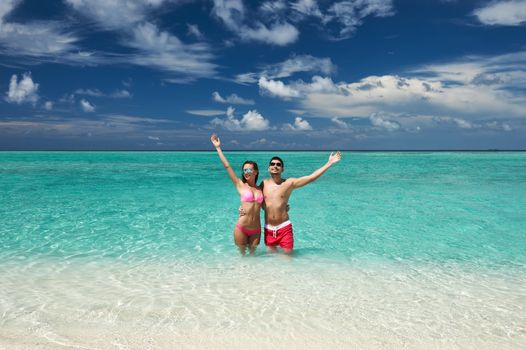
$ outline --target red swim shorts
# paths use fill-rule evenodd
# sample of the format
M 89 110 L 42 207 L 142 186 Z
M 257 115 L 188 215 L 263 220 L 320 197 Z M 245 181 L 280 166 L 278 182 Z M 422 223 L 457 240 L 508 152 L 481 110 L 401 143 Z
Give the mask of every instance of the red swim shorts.
M 291 222 L 288 220 L 283 223 L 279 225 L 275 226 L 271 225 L 265 225 L 265 244 L 268 246 L 279 246 L 285 249 L 293 249 L 294 242 L 293 237 L 293 231 Z

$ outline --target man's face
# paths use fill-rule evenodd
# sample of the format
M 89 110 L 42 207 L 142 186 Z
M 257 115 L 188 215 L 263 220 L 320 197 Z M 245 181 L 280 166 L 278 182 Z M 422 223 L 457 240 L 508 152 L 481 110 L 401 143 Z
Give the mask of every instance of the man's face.
M 273 159 L 269 164 L 269 169 L 268 167 L 269 172 L 271 175 L 276 174 L 281 174 L 283 171 L 283 167 L 282 162 L 276 159 Z

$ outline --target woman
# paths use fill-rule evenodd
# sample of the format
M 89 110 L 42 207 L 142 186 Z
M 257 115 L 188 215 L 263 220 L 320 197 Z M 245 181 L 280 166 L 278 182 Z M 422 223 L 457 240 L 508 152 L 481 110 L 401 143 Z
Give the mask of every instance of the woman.
M 241 204 L 241 208 L 245 215 L 240 216 L 234 228 L 234 240 L 242 255 L 245 255 L 247 246 L 251 254 L 254 254 L 257 247 L 260 241 L 261 232 L 260 215 L 260 210 L 263 204 L 263 192 L 257 187 L 258 169 L 257 164 L 252 161 L 247 161 L 243 162 L 241 179 L 237 177 L 229 164 L 220 147 L 220 141 L 217 135 L 213 133 L 211 140 L 216 149 L 220 158 L 230 177 L 240 195 Z

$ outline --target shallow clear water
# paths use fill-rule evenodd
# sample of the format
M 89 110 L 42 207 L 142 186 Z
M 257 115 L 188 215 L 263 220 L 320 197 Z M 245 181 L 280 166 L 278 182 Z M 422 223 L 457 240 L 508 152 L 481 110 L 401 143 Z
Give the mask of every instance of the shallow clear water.
M 200 348 L 213 346 L 217 348 L 274 348 L 306 347 L 347 348 L 352 345 L 364 348 L 523 348 L 526 341 L 526 153 L 429 152 L 343 153 L 343 159 L 313 184 L 295 191 L 290 201 L 296 252 L 292 258 L 267 254 L 263 244 L 255 257 L 241 258 L 233 246 L 232 233 L 240 200 L 215 152 L 0 152 L 0 281 L 0 344 L 12 348 L 71 346 L 85 348 Z M 285 175 L 293 177 L 310 173 L 327 161 L 327 152 L 279 152 L 286 165 Z M 247 159 L 258 161 L 263 178 L 271 152 L 226 152 L 235 168 Z

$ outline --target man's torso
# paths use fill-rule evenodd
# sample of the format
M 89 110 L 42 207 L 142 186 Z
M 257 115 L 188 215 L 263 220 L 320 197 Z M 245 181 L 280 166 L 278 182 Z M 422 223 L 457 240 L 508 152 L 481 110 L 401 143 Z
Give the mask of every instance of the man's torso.
M 287 209 L 288 201 L 293 189 L 291 179 L 282 180 L 281 184 L 277 184 L 271 179 L 265 179 L 264 182 L 263 191 L 265 202 L 265 224 L 278 225 L 289 219 Z

